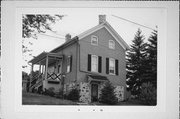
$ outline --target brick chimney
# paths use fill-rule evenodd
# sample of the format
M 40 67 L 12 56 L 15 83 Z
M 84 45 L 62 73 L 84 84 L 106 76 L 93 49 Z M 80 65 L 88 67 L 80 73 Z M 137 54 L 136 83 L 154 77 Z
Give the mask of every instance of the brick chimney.
M 66 34 L 65 39 L 66 42 L 71 40 L 71 36 L 68 32 L 68 34 Z
M 99 15 L 99 24 L 101 24 L 105 22 L 106 22 L 106 15 Z

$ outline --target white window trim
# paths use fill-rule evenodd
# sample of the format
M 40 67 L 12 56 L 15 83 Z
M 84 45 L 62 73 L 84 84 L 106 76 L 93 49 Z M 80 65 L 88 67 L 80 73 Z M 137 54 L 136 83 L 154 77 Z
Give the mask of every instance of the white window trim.
M 91 45 L 95 45 L 98 46 L 98 41 L 98 37 L 94 35 L 92 35 L 91 38 Z M 93 44 L 92 39 L 94 37 L 96 37 L 97 39 L 97 44 Z
M 98 72 L 98 68 L 99 64 L 98 65 L 99 61 L 98 60 L 99 60 L 97 55 L 91 55 L 91 72 L 96 72 L 97 73 Z M 97 68 L 96 66 L 97 71 L 92 71 L 92 66 L 93 68 L 92 64 L 93 66 L 93 57 L 96 57 L 97 58 Z
M 115 75 L 115 66 L 116 68 L 115 64 L 116 65 L 115 63 L 115 59 L 113 58 L 109 58 L 109 74 L 111 75 Z M 114 70 L 113 68 L 114 72 L 114 73 L 111 73 L 110 70 L 110 61 L 113 60 L 114 64 Z
M 66 73 L 69 73 L 70 71 L 70 56 L 71 58 L 70 54 L 67 58 L 67 64 L 66 69 Z M 68 59 L 69 61 L 69 66 L 68 63 Z M 69 72 L 68 69 L 68 65 L 69 67 Z
M 109 49 L 115 49 L 115 44 L 114 40 L 109 40 Z M 112 47 L 114 48 L 110 47 L 110 42 L 113 42 L 114 43 L 114 47 Z

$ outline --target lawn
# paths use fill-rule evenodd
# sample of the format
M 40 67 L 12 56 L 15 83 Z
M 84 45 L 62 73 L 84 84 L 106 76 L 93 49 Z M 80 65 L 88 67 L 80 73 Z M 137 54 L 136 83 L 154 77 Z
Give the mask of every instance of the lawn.
M 98 102 L 95 102 L 88 104 L 78 102 L 74 102 L 69 100 L 63 99 L 65 100 L 57 98 L 44 95 L 37 94 L 33 93 L 29 93 L 23 92 L 22 97 L 22 104 L 25 105 L 93 105 L 108 106 L 107 104 L 103 104 Z M 128 106 L 134 106 L 143 105 L 139 100 L 131 99 L 131 100 L 120 102 L 115 106 L 118 106 L 123 105 L 123 106 L 127 105 Z
M 33 93 L 29 93 L 23 92 L 22 97 L 22 104 L 25 105 L 77 105 L 77 102 L 73 102 L 69 100 L 58 99 L 58 98 L 47 96 Z

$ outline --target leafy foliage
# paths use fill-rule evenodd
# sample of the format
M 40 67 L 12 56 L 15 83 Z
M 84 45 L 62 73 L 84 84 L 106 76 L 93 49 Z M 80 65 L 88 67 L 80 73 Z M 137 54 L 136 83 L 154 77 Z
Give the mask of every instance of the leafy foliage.
M 43 15 L 39 14 L 25 14 L 27 15 L 23 15 L 23 20 L 22 18 L 23 23 L 22 28 L 23 31 L 22 36 L 23 38 L 36 37 L 35 32 L 41 33 L 45 33 L 47 31 L 45 30 L 50 30 L 51 32 L 52 28 L 50 26 L 51 24 L 56 22 L 58 20 L 62 19 L 63 15 L 52 15 L 54 16 L 50 15 L 42 14 Z
M 106 82 L 108 83 L 105 83 L 105 85 L 101 91 L 100 100 L 101 103 L 110 104 L 108 105 L 113 105 L 118 103 L 118 100 L 114 92 L 114 88 L 110 82 Z
M 144 63 L 146 55 L 146 48 L 147 44 L 145 42 L 144 44 L 144 39 L 145 39 L 143 35 L 142 36 L 142 32 L 139 28 L 136 34 L 133 41 L 132 41 L 133 43 L 130 48 L 130 49 L 127 53 L 127 66 L 126 64 L 127 72 L 127 85 L 128 85 L 127 89 L 130 90 L 133 95 L 139 95 L 141 87 L 143 80 L 143 75 L 145 71 L 145 63 Z
M 78 101 L 80 97 L 79 90 L 77 88 L 73 88 L 69 93 L 67 96 L 67 99 L 74 101 Z
M 51 96 L 54 96 L 55 94 L 54 89 L 55 91 L 54 87 L 50 87 L 49 89 L 45 89 L 45 92 L 44 90 L 43 94 Z
M 142 102 L 143 103 L 149 105 L 156 105 L 156 103 L 157 93 L 155 92 L 157 92 L 155 87 L 153 87 L 153 84 L 149 82 L 145 83 L 143 83 L 141 88 L 141 92 L 139 97 Z
M 47 30 L 52 31 L 53 31 L 51 25 L 62 19 L 65 16 L 63 15 L 56 15 L 40 14 L 24 14 L 22 17 L 22 36 L 24 39 L 22 41 L 22 46 L 23 58 L 25 62 L 27 62 L 26 56 L 32 56 L 33 58 L 31 51 L 33 50 L 28 47 L 34 44 L 33 43 L 32 40 L 28 41 L 28 40 L 24 38 L 33 38 L 37 39 L 37 35 L 35 34 L 40 33 L 45 33 Z M 22 68 L 26 68 L 28 66 L 27 63 L 23 64 Z

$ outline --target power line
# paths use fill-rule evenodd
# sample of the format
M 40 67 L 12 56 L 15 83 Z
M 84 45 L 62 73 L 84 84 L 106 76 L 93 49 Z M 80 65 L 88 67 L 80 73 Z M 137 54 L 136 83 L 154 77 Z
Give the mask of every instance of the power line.
M 137 25 L 147 28 L 152 30 L 156 31 L 158 31 L 154 29 L 146 26 L 144 25 L 142 25 L 138 23 L 128 20 L 124 18 L 118 16 L 112 15 L 112 16 L 120 19 L 125 21 L 130 22 Z
M 39 33 L 37 34 L 42 35 L 55 38 L 61 39 L 65 39 L 65 38 L 53 36 L 45 34 Z

